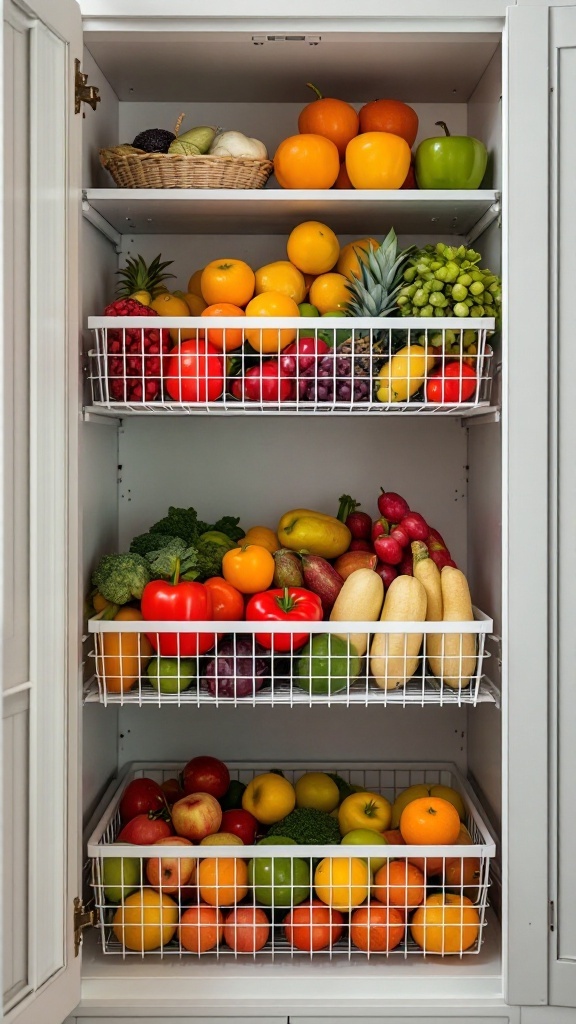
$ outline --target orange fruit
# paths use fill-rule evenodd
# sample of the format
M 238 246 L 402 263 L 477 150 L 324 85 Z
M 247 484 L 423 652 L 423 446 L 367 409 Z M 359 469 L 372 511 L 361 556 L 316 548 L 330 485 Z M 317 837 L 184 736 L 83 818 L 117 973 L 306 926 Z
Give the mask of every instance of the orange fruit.
M 222 912 L 218 909 L 210 906 L 193 906 L 183 910 L 178 930 L 178 937 L 183 948 L 194 953 L 204 953 L 214 948 L 222 941 L 224 928 Z
M 242 538 L 242 545 L 255 544 L 265 548 L 273 555 L 281 546 L 274 530 L 264 526 L 250 527 L 244 538 Z
M 359 257 L 365 264 L 367 261 L 367 254 L 369 250 L 378 248 L 379 244 L 374 238 L 366 238 L 351 242 L 341 248 L 340 254 L 336 268 L 337 272 L 350 280 L 353 278 L 361 278 Z
M 321 222 L 315 221 L 306 221 L 296 226 L 290 234 L 287 243 L 287 254 L 289 259 L 302 273 L 317 275 L 326 273 L 334 267 L 338 260 L 340 249 L 337 237 L 331 228 Z
M 410 863 L 420 869 L 425 874 L 427 878 L 439 875 L 443 872 L 444 866 L 444 858 L 440 857 L 426 857 L 420 858 L 412 857 L 408 859 Z
M 304 273 L 304 277 L 306 288 L 306 297 L 309 293 L 309 290 L 314 280 L 317 275 L 312 274 L 308 273 Z
M 247 317 L 268 317 L 272 318 L 291 317 L 299 317 L 300 313 L 297 303 L 290 297 L 279 292 L 270 291 L 261 293 L 253 298 L 248 304 L 245 311 Z M 289 345 L 297 336 L 297 328 L 290 328 L 280 329 L 276 327 L 262 330 L 255 328 L 246 328 L 245 333 L 246 339 L 254 350 L 267 354 L 277 354 Z
M 337 147 L 340 159 L 343 159 L 347 143 L 358 133 L 359 125 L 359 119 L 356 110 L 348 103 L 339 99 L 323 97 L 314 85 L 307 83 L 318 96 L 301 111 L 298 120 L 298 129 L 300 133 L 310 133 L 320 135 L 331 140 Z
M 225 920 L 224 931 L 224 939 L 228 946 L 235 951 L 243 953 L 251 953 L 256 952 L 263 948 L 269 939 L 270 931 L 270 924 L 264 910 L 259 907 L 244 906 L 235 908 L 229 912 Z
M 340 159 L 337 146 L 330 140 L 320 135 L 309 133 L 292 136 L 282 141 L 278 147 L 274 156 L 274 173 L 281 188 L 290 189 L 323 190 L 331 188 L 337 177 L 340 166 Z
M 194 293 L 189 292 L 184 294 L 184 301 L 187 303 L 191 316 L 200 316 L 206 308 L 206 303 L 202 297 Z
M 248 303 L 254 294 L 255 278 L 254 272 L 244 261 L 224 258 L 212 261 L 205 266 L 201 278 L 201 286 L 202 296 L 208 305 L 224 302 L 243 307 Z
M 201 283 L 201 279 L 204 267 L 197 270 L 190 276 L 187 287 L 187 292 L 195 294 L 202 298 Z
M 238 858 L 206 858 L 200 861 L 197 873 L 198 888 L 201 898 L 210 905 L 216 907 L 234 905 L 245 897 L 248 891 L 248 869 L 245 861 Z
M 305 952 L 318 951 L 333 946 L 343 934 L 344 918 L 340 912 L 327 906 L 319 900 L 315 899 L 309 902 L 303 903 L 291 910 L 284 920 L 284 933 L 287 940 L 290 945 Z
M 402 812 L 400 820 L 400 831 L 407 845 L 450 845 L 455 843 L 460 832 L 460 817 L 453 804 L 440 797 L 420 797 L 408 803 Z
M 290 262 L 286 260 L 281 260 L 265 265 L 257 270 L 255 276 L 255 295 L 272 291 L 287 295 L 298 304 L 304 301 L 307 289 L 304 277 L 300 270 Z
M 175 934 L 178 921 L 178 906 L 170 896 L 150 888 L 144 888 L 130 895 L 117 910 L 114 916 L 112 926 L 116 938 L 126 948 L 140 952 L 152 950 L 168 944 Z
M 385 132 L 370 131 L 353 138 L 347 146 L 346 155 L 346 167 L 351 182 L 356 189 L 382 190 L 400 189 L 406 178 L 410 166 L 411 156 L 410 146 L 400 136 Z
M 324 904 L 343 911 L 348 911 L 364 902 L 369 892 L 370 872 L 368 865 L 365 861 L 355 857 L 329 857 L 323 859 L 316 868 L 314 878 L 314 885 L 317 896 Z
M 402 837 L 400 830 L 396 828 L 391 828 L 382 832 L 382 834 L 387 841 L 389 845 L 405 845 L 405 841 Z
M 418 906 L 424 901 L 426 889 L 424 874 L 419 868 L 405 860 L 394 860 L 384 864 L 376 873 L 372 893 L 382 904 L 401 907 L 406 909 Z
M 340 167 L 339 173 L 333 186 L 334 189 L 350 190 L 354 188 L 348 175 L 345 162 L 343 162 Z
M 355 910 L 350 918 L 350 935 L 352 943 L 361 950 L 368 953 L 375 952 L 386 952 L 395 948 L 404 939 L 405 927 L 402 913 L 397 908 L 384 906 L 373 899 L 370 903 Z
M 321 314 L 342 310 L 350 302 L 352 297 L 346 277 L 338 273 L 331 272 L 317 276 L 310 287 L 309 298 L 312 305 L 316 306 Z
M 473 887 L 477 890 L 481 876 L 481 866 L 479 858 L 461 857 L 456 858 L 447 858 L 445 863 L 444 876 L 445 884 L 451 888 L 468 888 Z
M 480 918 L 477 910 L 467 897 L 446 893 L 429 896 L 425 904 L 417 908 L 411 921 L 410 928 L 413 939 L 425 953 L 459 953 L 471 947 L 476 941 L 480 928 Z
M 240 328 L 208 328 L 205 333 L 207 341 L 220 351 L 233 351 L 242 345 L 244 338 L 244 331 Z M 206 306 L 201 313 L 202 316 L 233 317 L 245 316 L 244 309 L 227 301 Z
M 172 294 L 168 292 L 163 292 L 155 297 L 150 304 L 150 308 L 154 309 L 160 316 L 173 317 L 189 317 L 191 314 L 188 306 L 184 299 Z M 169 332 L 172 340 L 176 345 L 182 341 L 196 339 L 197 330 L 192 328 L 188 329 L 171 328 Z

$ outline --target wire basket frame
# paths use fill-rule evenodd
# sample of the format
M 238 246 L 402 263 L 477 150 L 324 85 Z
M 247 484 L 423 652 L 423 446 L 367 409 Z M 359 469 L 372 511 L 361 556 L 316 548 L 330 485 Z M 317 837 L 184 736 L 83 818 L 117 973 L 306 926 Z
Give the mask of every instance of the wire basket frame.
M 264 328 L 261 317 L 117 317 L 91 317 L 88 322 L 94 342 L 89 354 L 89 378 L 94 406 L 137 414 L 161 410 L 174 414 L 197 413 L 355 413 L 464 414 L 489 405 L 492 350 L 487 338 L 495 327 L 494 319 L 341 318 L 342 327 L 329 326 L 334 322 L 326 318 L 269 318 Z
M 91 619 L 87 625 L 96 645 L 89 655 L 94 664 L 97 687 L 88 698 L 104 704 L 211 704 L 217 706 L 323 704 L 475 705 L 479 701 L 486 660 L 490 655 L 485 642 L 492 635 L 493 621 L 475 608 L 475 621 L 450 623 L 450 633 L 443 622 L 316 622 L 266 623 L 266 633 L 255 622 L 121 622 Z M 168 669 L 163 661 L 161 675 L 158 657 L 171 660 Z
M 161 956 L 231 958 L 362 958 L 373 956 L 463 956 L 480 952 L 488 902 L 491 862 L 497 847 L 474 793 L 455 765 L 430 763 L 333 765 L 316 763 L 275 765 L 292 784 L 309 770 L 337 772 L 344 782 L 393 801 L 407 787 L 419 784 L 449 786 L 463 797 L 468 835 L 451 846 L 400 846 L 392 835 L 390 845 L 239 845 L 191 846 L 166 839 L 161 852 L 148 846 L 116 844 L 121 825 L 119 804 L 126 785 L 135 778 L 148 777 L 160 783 L 179 774 L 182 764 L 131 765 L 105 796 L 101 815 L 87 845 L 103 952 L 128 957 L 155 953 Z M 267 765 L 229 764 L 231 779 L 245 783 L 269 769 Z

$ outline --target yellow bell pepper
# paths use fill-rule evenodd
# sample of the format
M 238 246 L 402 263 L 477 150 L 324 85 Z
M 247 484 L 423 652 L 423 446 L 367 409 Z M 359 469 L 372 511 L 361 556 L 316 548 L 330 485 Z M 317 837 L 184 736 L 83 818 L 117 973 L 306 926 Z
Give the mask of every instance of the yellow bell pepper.
M 278 538 L 283 547 L 296 551 L 305 550 L 312 554 L 319 555 L 327 559 L 335 558 L 347 551 L 352 538 L 350 531 L 343 522 L 332 516 L 308 509 L 297 509 L 286 513 L 281 519 L 277 531 Z
M 369 792 L 358 792 L 346 797 L 340 806 L 338 816 L 340 831 L 343 836 L 356 828 L 367 828 L 379 832 L 383 832 L 389 828 L 392 815 L 392 804 L 382 795 Z
M 379 401 L 385 403 L 404 402 L 423 385 L 428 370 L 434 366 L 435 360 L 434 355 L 421 346 L 414 344 L 406 346 L 395 354 L 382 368 L 379 373 L 376 395 Z

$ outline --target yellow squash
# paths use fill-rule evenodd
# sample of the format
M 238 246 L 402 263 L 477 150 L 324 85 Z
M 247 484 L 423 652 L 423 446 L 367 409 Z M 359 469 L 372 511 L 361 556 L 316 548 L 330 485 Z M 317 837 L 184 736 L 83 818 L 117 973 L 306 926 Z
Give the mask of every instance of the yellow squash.
M 413 344 L 406 346 L 397 352 L 382 368 L 379 373 L 379 380 L 377 384 L 377 398 L 380 402 L 387 403 L 403 402 L 413 395 L 423 384 L 427 373 L 434 365 L 434 356 L 428 353 L 422 346 Z
M 97 672 L 108 693 L 121 693 L 130 690 L 142 675 L 153 653 L 152 646 L 144 633 L 133 633 L 132 632 L 104 632 L 99 635 L 96 660 Z M 114 618 L 115 622 L 143 620 L 142 614 L 136 608 L 122 607 Z
M 331 559 L 335 558 L 347 551 L 352 538 L 349 529 L 337 518 L 316 511 L 304 509 L 297 509 L 286 513 L 281 519 L 277 531 L 278 539 L 283 547 L 296 551 L 305 550 L 309 553 Z

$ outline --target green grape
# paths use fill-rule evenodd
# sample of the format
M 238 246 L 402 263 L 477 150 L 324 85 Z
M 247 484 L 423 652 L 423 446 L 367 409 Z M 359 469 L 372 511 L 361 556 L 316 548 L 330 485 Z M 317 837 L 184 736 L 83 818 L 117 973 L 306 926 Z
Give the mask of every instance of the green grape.
M 461 274 L 458 278 L 456 283 L 468 287 L 472 284 L 472 277 L 468 274 Z
M 452 291 L 452 297 L 456 302 L 460 302 L 466 299 L 468 293 L 468 289 L 464 285 L 460 284 L 454 284 Z
M 432 292 L 429 296 L 429 302 L 432 306 L 444 309 L 448 305 L 448 301 L 446 297 L 442 294 L 437 292 Z
M 413 304 L 417 307 L 422 307 L 426 304 L 427 298 L 426 294 L 422 288 L 419 288 L 413 297 Z
M 425 317 L 430 317 L 434 315 L 434 307 L 431 305 L 425 305 L 420 311 L 420 316 Z
M 454 305 L 453 312 L 454 316 L 459 317 L 468 317 L 468 307 L 465 303 L 459 302 Z
M 482 317 L 484 313 L 484 305 L 473 305 L 470 309 L 470 316 L 475 317 Z
M 407 296 L 403 295 L 399 295 L 396 301 L 397 306 L 401 308 L 403 306 L 407 304 L 409 300 Z
M 479 296 L 484 292 L 485 288 L 481 281 L 477 280 L 474 280 L 470 287 L 470 293 L 475 296 Z
M 413 282 L 417 275 L 416 268 L 412 266 L 407 268 L 404 272 L 403 276 L 405 281 L 409 283 Z
M 444 286 L 441 280 L 433 280 L 430 284 L 430 290 L 434 292 L 440 292 L 444 290 Z

